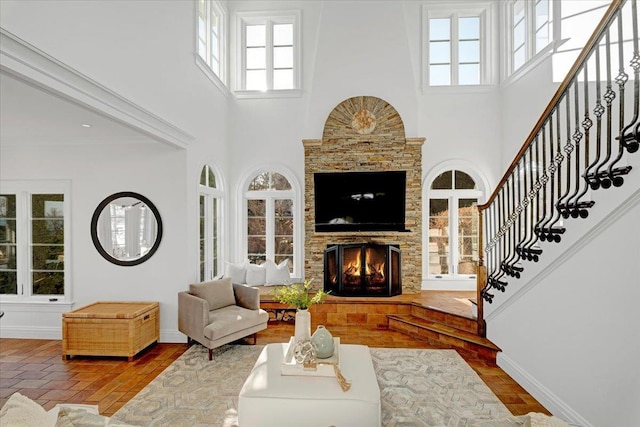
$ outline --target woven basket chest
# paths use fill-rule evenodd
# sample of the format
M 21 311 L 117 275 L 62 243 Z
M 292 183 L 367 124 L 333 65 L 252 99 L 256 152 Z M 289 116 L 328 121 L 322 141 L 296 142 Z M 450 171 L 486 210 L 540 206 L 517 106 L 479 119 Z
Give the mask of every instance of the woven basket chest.
M 62 335 L 63 358 L 69 359 L 73 355 L 98 356 L 118 356 L 127 357 L 130 362 L 137 353 L 159 340 L 159 302 L 97 302 L 62 314 Z

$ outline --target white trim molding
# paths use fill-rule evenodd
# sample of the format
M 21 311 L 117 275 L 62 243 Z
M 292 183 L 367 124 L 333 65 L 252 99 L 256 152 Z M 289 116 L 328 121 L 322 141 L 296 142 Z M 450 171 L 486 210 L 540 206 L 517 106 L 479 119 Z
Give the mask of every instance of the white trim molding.
M 32 84 L 40 88 L 133 128 L 149 136 L 158 141 L 178 149 L 185 149 L 193 141 L 194 137 L 104 86 L 54 58 L 4 29 L 0 28 L 0 71 Z

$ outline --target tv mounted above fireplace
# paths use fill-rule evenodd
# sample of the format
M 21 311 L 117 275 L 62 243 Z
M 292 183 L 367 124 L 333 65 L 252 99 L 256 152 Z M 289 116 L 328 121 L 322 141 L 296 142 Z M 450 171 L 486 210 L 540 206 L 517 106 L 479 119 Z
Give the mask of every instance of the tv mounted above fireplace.
M 405 226 L 406 171 L 382 171 L 378 172 L 327 172 L 314 174 L 315 218 L 315 231 L 320 232 L 373 231 L 406 231 Z

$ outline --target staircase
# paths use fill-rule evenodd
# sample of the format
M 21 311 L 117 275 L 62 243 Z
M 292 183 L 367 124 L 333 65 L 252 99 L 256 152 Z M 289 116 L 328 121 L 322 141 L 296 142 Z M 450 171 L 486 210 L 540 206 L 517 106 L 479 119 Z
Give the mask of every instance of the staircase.
M 443 348 L 455 349 L 466 357 L 479 359 L 495 365 L 497 354 L 500 350 L 497 346 L 487 339 L 479 336 L 477 332 L 477 320 L 471 316 L 467 317 L 457 314 L 452 314 L 436 308 L 424 306 L 418 302 L 412 302 L 409 314 L 391 314 L 387 315 L 389 329 L 403 333 L 418 339 L 426 340 L 430 345 Z

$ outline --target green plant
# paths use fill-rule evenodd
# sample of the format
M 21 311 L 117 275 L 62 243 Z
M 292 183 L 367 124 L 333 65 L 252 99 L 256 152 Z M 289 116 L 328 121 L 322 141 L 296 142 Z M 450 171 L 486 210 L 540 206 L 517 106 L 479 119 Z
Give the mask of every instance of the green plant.
M 270 293 L 277 302 L 299 309 L 308 309 L 311 305 L 324 302 L 329 293 L 322 290 L 319 290 L 312 295 L 310 294 L 312 278 L 302 283 L 296 283 L 289 285 L 276 286 Z

